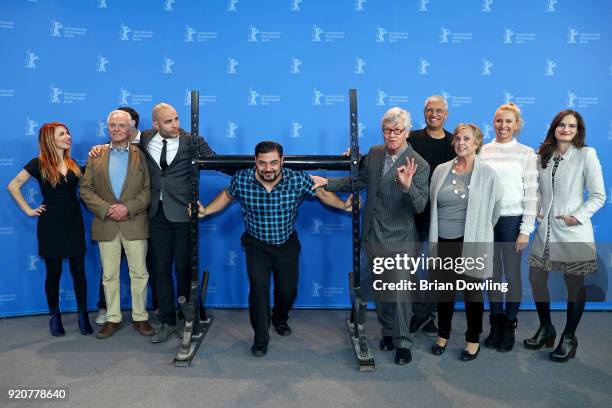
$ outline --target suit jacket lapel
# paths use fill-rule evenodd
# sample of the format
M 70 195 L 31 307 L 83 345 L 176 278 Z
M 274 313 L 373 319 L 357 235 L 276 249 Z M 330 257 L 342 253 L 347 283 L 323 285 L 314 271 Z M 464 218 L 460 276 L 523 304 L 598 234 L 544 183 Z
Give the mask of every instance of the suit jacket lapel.
M 109 171 L 110 170 L 109 166 L 110 154 L 110 147 L 107 147 L 102 153 L 100 157 L 101 159 L 102 167 L 101 169 L 103 173 L 103 178 L 107 185 L 110 192 L 113 193 L 112 183 L 111 183 Z

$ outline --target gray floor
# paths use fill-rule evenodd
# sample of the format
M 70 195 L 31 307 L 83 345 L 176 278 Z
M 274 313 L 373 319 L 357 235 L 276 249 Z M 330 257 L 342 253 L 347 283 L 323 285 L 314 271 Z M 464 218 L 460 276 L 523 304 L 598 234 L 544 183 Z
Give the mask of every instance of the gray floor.
M 8 387 L 67 386 L 70 393 L 69 402 L 46 404 L 55 407 L 174 407 L 178 406 L 209 407 L 443 407 L 493 407 L 612 407 L 612 314 L 604 312 L 586 312 L 578 332 L 579 346 L 577 357 L 568 364 L 556 364 L 549 361 L 545 351 L 528 351 L 518 344 L 514 351 L 505 354 L 483 349 L 476 360 L 468 363 L 459 361 L 458 356 L 463 345 L 464 315 L 460 311 L 455 315 L 453 336 L 445 354 L 439 358 L 429 354 L 431 339 L 421 335 L 415 337 L 412 363 L 406 366 L 395 366 L 392 352 L 375 351 L 377 369 L 372 373 L 357 372 L 343 324 L 347 311 L 297 310 L 290 321 L 294 334 L 283 338 L 273 333 L 268 354 L 265 358 L 253 358 L 249 352 L 252 334 L 246 310 L 215 310 L 215 322 L 191 368 L 176 368 L 170 364 L 178 345 L 177 337 L 161 345 L 151 344 L 148 338 L 141 337 L 128 324 L 112 338 L 104 340 L 80 336 L 73 313 L 63 317 L 67 333 L 62 339 L 49 336 L 46 316 L 0 319 L 0 383 L 4 395 L 0 397 L 0 406 L 45 406 L 41 403 L 7 403 L 6 392 Z M 537 329 L 537 316 L 533 311 L 520 314 L 519 340 Z M 376 347 L 380 337 L 374 313 L 368 312 L 368 327 L 371 346 Z M 552 317 L 562 331 L 564 314 L 559 311 Z

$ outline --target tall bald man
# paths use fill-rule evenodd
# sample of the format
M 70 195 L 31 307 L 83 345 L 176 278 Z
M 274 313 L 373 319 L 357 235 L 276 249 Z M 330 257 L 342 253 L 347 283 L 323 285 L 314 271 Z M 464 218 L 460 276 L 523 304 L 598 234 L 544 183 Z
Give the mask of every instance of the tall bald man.
M 190 220 L 186 210 L 190 199 L 191 189 L 190 179 L 191 163 L 191 135 L 180 129 L 178 114 L 174 107 L 166 103 L 160 103 L 153 108 L 152 117 L 154 129 L 142 132 L 139 144 L 140 149 L 144 152 L 147 158 L 151 183 L 151 205 L 149 209 L 151 242 L 155 255 L 155 275 L 157 283 L 160 327 L 152 338 L 153 343 L 165 342 L 176 330 L 177 319 L 175 307 L 175 298 L 172 271 L 173 263 L 177 277 L 177 296 L 185 296 L 188 300 L 190 291 Z M 216 155 L 200 136 L 200 157 L 210 157 Z

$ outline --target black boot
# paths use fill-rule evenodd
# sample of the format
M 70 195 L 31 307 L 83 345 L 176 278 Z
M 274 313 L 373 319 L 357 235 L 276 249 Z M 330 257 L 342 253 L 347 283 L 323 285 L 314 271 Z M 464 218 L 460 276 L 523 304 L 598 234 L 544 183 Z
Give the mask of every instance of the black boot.
M 547 326 L 540 326 L 534 336 L 528 339 L 525 339 L 524 342 L 525 348 L 532 350 L 536 350 L 540 349 L 544 346 L 550 348 L 554 346 L 556 335 L 556 331 L 553 325 Z
M 489 317 L 491 329 L 489 334 L 484 343 L 485 347 L 492 348 L 496 348 L 498 347 L 502 331 L 501 323 L 504 321 L 505 315 L 501 314 L 490 314 Z
M 86 312 L 79 312 L 78 315 L 78 323 L 80 331 L 82 335 L 90 335 L 93 333 L 93 329 L 90 323 L 87 310 Z
M 60 311 L 56 310 L 50 312 L 50 318 L 49 323 L 50 331 L 52 335 L 57 337 L 65 335 L 65 331 L 62 323 Z
M 576 336 L 564 334 L 561 339 L 560 343 L 554 351 L 550 353 L 550 360 L 558 362 L 566 362 L 570 359 L 575 357 L 576 352 L 578 344 Z
M 512 350 L 514 346 L 515 342 L 515 331 L 518 323 L 517 319 L 510 319 L 506 318 L 504 322 L 505 325 L 503 329 L 497 349 L 497 351 L 502 352 L 508 352 Z

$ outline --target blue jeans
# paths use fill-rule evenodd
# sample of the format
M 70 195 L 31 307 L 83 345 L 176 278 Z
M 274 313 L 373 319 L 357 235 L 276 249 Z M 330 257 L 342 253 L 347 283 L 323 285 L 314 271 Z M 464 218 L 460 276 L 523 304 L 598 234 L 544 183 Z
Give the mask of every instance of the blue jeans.
M 494 229 L 495 249 L 494 257 L 493 282 L 501 283 L 503 276 L 508 284 L 508 290 L 506 294 L 505 311 L 504 308 L 504 294 L 499 291 L 488 291 L 490 310 L 492 315 L 504 313 L 511 320 L 516 318 L 519 308 L 522 294 L 521 271 L 521 260 L 522 252 L 516 252 L 514 244 L 519 234 L 519 230 L 522 220 L 522 215 L 517 216 L 506 216 L 500 217 Z

